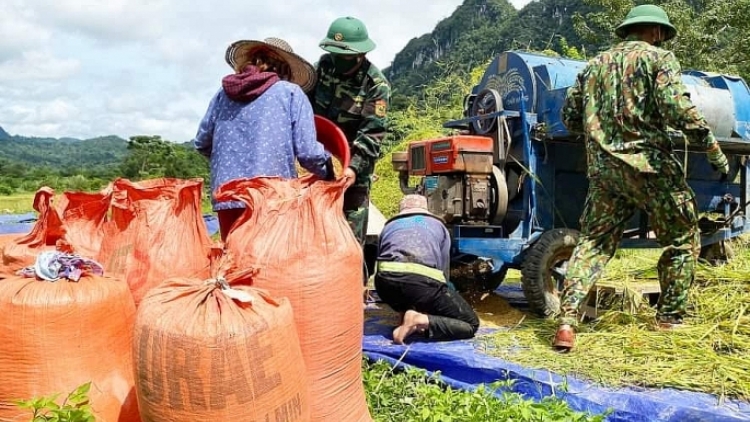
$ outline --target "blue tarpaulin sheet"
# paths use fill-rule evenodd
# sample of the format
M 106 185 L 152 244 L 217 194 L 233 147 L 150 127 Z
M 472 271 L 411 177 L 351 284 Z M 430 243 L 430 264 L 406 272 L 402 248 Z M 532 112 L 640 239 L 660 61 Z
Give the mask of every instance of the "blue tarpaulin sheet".
M 12 214 L 0 215 L 0 234 L 11 234 L 15 233 L 24 234 L 30 232 L 36 220 L 36 213 L 28 213 L 24 214 Z
M 624 388 L 608 388 L 567 376 L 563 377 L 550 371 L 530 369 L 487 354 L 487 343 L 481 340 L 482 335 L 491 334 L 496 330 L 480 329 L 475 339 L 458 341 L 436 342 L 414 342 L 405 346 L 392 344 L 392 331 L 397 320 L 396 315 L 383 304 L 369 303 L 366 312 L 365 333 L 363 345 L 364 354 L 371 359 L 381 359 L 393 364 L 417 367 L 432 373 L 439 371 L 438 377 L 452 387 L 471 391 L 481 384 L 488 384 L 501 380 L 513 380 L 511 390 L 536 401 L 553 394 L 567 402 L 573 410 L 598 414 L 604 414 L 609 408 L 612 412 L 606 420 L 610 422 L 644 422 L 648 421 L 687 422 L 709 421 L 718 422 L 750 421 L 750 404 L 726 401 L 720 404 L 719 397 L 707 394 L 670 389 Z M 504 286 L 497 292 L 513 304 L 524 304 L 521 288 Z
M 23 234 L 30 232 L 37 219 L 37 213 L 27 213 L 25 214 L 10 214 L 0 215 L 0 234 L 24 233 Z M 218 220 L 216 216 L 212 214 L 204 214 L 203 218 L 210 235 L 216 234 L 219 230 Z

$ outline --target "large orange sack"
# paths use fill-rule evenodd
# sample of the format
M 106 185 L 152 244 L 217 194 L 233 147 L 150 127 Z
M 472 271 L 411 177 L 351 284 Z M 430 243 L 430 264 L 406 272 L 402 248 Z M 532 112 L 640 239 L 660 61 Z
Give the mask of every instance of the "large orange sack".
M 250 272 L 204 281 L 192 278 L 170 278 L 147 294 L 139 306 L 135 331 L 136 337 L 133 348 L 137 382 L 137 392 L 142 419 L 147 422 L 223 421 L 262 422 L 271 421 L 308 422 L 310 418 L 308 382 L 290 305 L 286 299 L 273 299 L 266 292 L 246 286 L 234 286 L 235 282 L 249 277 Z
M 0 421 L 31 421 L 31 411 L 17 408 L 14 401 L 59 394 L 62 398 L 82 384 L 92 382 L 89 394 L 91 406 L 98 422 L 136 422 L 140 420 L 135 396 L 131 346 L 136 309 L 126 283 L 121 280 L 84 274 L 77 283 L 62 279 L 52 282 L 17 276 L 0 279 L 0 380 Z
M 209 261 L 211 242 L 201 211 L 202 179 L 178 179 L 161 178 L 135 182 L 119 178 L 113 182 L 111 220 L 104 224 L 104 237 L 98 259 L 109 274 L 123 277 L 130 287 L 137 307 L 148 291 L 169 277 L 192 277 L 204 279 L 210 276 Z
M 311 420 L 316 422 L 343 421 L 350 422 L 371 421 L 362 382 L 361 365 L 361 350 L 363 331 L 362 286 L 363 257 L 361 248 L 344 217 L 343 208 L 344 179 L 327 183 L 310 176 L 292 180 L 261 178 L 237 180 L 223 185 L 214 194 L 218 200 L 240 200 L 248 207 L 227 237 L 225 249 L 235 257 L 237 268 L 256 268 L 259 272 L 251 279 L 254 286 L 267 290 L 275 297 L 287 297 L 291 302 L 311 387 Z
M 80 255 L 93 259 L 99 251 L 103 235 L 102 227 L 108 213 L 110 197 L 108 188 L 96 193 L 64 192 L 57 202 L 53 203 L 54 191 L 48 187 L 42 187 L 37 191 L 33 201 L 33 207 L 40 215 L 29 234 L 19 236 L 4 245 L 2 251 L 3 271 L 11 273 L 33 264 L 38 253 L 45 250 L 54 250 L 58 244 L 76 251 Z

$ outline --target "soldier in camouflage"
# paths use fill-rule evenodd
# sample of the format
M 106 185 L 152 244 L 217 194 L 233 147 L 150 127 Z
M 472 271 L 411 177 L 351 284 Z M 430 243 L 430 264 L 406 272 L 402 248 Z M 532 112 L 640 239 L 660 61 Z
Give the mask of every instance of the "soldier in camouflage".
M 672 52 L 659 48 L 659 44 L 676 36 L 676 30 L 660 6 L 642 5 L 633 8 L 615 32 L 623 41 L 591 60 L 578 76 L 575 84 L 569 88 L 563 110 L 563 120 L 570 131 L 584 134 L 588 168 L 589 188 L 581 221 L 581 237 L 569 262 L 562 295 L 558 329 L 553 344 L 559 351 L 568 351 L 574 347 L 577 315 L 581 303 L 617 249 L 626 223 L 638 208 L 648 213 L 651 226 L 664 250 L 658 262 L 658 273 L 662 293 L 657 308 L 657 320 L 660 326 L 671 328 L 679 325 L 686 310 L 687 294 L 692 283 L 700 244 L 695 195 L 686 182 L 684 170 L 673 151 L 667 127 L 681 130 L 690 143 L 705 149 L 709 161 L 717 172 L 728 173 L 729 165 L 705 119 L 691 102 L 680 75 L 680 65 Z
M 387 111 L 389 107 L 391 91 L 390 86 L 382 72 L 366 58 L 366 54 L 375 48 L 375 43 L 371 40 L 363 22 L 353 17 L 337 18 L 330 26 L 327 35 L 320 43 L 320 47 L 328 52 L 321 57 L 316 66 L 318 80 L 315 89 L 309 94 L 314 112 L 335 122 L 342 130 L 348 139 L 351 151 L 351 161 L 344 174 L 350 181 L 344 199 L 344 213 L 357 239 L 364 246 L 368 221 L 369 199 L 375 165 L 381 154 L 381 143 L 387 131 Z

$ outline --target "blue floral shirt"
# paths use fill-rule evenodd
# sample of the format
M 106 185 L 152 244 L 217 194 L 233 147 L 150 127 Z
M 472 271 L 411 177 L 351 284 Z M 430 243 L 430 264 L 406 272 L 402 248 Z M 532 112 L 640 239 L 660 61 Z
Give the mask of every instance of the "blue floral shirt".
M 193 141 L 196 150 L 210 160 L 210 183 L 212 192 L 225 183 L 233 179 L 263 176 L 289 178 L 297 178 L 295 159 L 299 160 L 300 166 L 323 179 L 326 175 L 326 162 L 330 156 L 317 140 L 312 107 L 307 97 L 298 85 L 284 81 L 278 81 L 251 103 L 233 101 L 221 89 L 212 99 Z M 232 208 L 243 208 L 245 204 L 238 202 L 218 202 L 211 196 L 214 211 Z

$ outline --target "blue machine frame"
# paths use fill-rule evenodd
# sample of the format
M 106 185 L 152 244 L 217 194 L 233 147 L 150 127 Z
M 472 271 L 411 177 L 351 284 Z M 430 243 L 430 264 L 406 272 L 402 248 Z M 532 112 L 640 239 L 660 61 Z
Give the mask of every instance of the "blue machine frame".
M 516 158 L 531 176 L 524 177 L 521 194 L 510 203 L 508 211 L 518 216 L 516 227 L 463 225 L 453 225 L 453 257 L 472 256 L 493 259 L 495 273 L 511 268 L 520 268 L 525 252 L 544 231 L 564 227 L 578 229 L 578 219 L 582 211 L 588 183 L 585 174 L 584 144 L 568 133 L 561 119 L 561 110 L 567 89 L 586 62 L 515 51 L 509 51 L 498 56 L 489 66 L 482 79 L 467 97 L 466 118 L 445 123 L 445 128 L 468 129 L 477 121 L 504 116 L 507 121 Z M 704 154 L 691 152 L 689 146 L 679 150 L 686 159 L 688 182 L 696 194 L 699 212 L 723 214 L 726 224 L 710 234 L 702 234 L 702 246 L 712 245 L 737 236 L 750 230 L 746 216 L 750 210 L 747 203 L 750 191 L 750 164 L 745 158 L 750 152 L 750 90 L 742 78 L 694 71 L 683 72 L 683 79 L 695 104 L 706 116 L 730 161 L 731 168 L 729 177 L 723 178 L 711 168 Z M 647 248 L 660 246 L 649 236 L 644 217 L 636 215 L 622 242 L 622 248 Z M 489 88 L 494 89 L 502 99 L 502 109 L 492 113 L 475 116 L 470 115 L 471 102 L 479 93 Z

